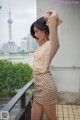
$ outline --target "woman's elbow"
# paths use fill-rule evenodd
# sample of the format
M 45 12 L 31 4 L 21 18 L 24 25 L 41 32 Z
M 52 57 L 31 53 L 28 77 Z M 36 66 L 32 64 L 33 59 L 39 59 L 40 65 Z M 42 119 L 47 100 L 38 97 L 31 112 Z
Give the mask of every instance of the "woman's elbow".
M 56 45 L 57 49 L 61 46 L 60 45 L 58 41 Z

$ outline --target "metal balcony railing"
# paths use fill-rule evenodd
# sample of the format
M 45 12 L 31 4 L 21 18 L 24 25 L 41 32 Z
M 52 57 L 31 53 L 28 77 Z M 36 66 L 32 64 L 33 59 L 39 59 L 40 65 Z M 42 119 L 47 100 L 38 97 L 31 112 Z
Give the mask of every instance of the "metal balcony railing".
M 33 85 L 34 81 L 33 79 L 25 85 L 15 96 L 11 99 L 1 111 L 4 112 L 5 111 L 9 112 L 9 120 L 31 120 L 31 110 L 33 95 L 33 90 L 29 93 L 31 94 L 27 96 L 26 93 L 26 92 L 30 87 L 31 86 Z M 18 112 L 16 112 L 14 108 L 16 106 L 14 105 L 18 104 L 20 108 L 20 109 L 16 111 Z M 13 112 L 13 115 L 11 115 L 11 111 L 14 109 L 14 112 L 18 114 L 15 115 Z M 3 120 L 5 119 L 0 119 Z M 19 105 L 18 103 L 19 101 Z

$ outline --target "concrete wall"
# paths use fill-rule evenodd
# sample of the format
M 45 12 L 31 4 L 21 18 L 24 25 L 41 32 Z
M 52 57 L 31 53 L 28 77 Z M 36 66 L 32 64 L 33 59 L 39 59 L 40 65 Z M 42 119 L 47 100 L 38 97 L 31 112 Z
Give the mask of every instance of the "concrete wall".
M 54 79 L 58 87 L 58 91 L 61 92 L 59 91 L 67 92 L 71 92 L 78 93 L 80 92 L 80 3 L 78 4 L 77 5 L 74 1 L 73 5 L 72 3 L 65 2 L 65 0 L 64 1 L 64 3 L 61 3 L 62 0 L 37 0 L 37 16 L 38 18 L 42 16 L 46 11 L 51 10 L 56 10 L 59 14 L 60 18 L 63 20 L 63 24 L 61 24 L 58 28 L 58 32 L 60 44 L 60 47 L 58 51 L 51 64 L 52 67 L 51 68 Z M 79 98 L 80 98 L 80 94 L 79 94 Z

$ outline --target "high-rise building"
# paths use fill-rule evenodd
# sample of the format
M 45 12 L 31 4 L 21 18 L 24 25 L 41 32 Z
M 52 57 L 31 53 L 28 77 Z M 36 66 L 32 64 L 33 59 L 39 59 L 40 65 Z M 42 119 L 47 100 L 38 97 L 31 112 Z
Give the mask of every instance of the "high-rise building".
M 5 52 L 5 54 L 9 53 L 9 44 L 8 43 L 4 43 L 1 48 L 4 54 Z
M 34 38 L 31 38 L 33 37 L 29 34 L 28 33 L 28 37 L 24 37 L 22 41 L 21 42 L 21 53 L 22 51 L 25 52 L 34 52 L 37 47 L 37 44 Z
M 26 40 L 22 40 L 21 42 L 20 49 L 21 47 L 21 52 L 27 52 L 28 51 L 27 48 L 27 40 L 25 39 Z
M 37 47 L 37 44 L 35 39 L 33 38 L 32 37 L 29 33 L 28 35 L 28 49 L 33 52 L 33 50 L 34 52 Z

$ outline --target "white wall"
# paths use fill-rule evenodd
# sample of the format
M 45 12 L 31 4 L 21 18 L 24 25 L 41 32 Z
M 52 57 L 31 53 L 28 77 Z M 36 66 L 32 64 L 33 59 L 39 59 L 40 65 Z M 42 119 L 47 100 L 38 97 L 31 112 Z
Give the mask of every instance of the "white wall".
M 55 0 L 41 0 L 37 0 L 37 17 L 41 17 L 46 11 L 51 10 L 56 10 L 59 14 L 60 18 L 64 21 L 63 22 L 58 28 L 58 32 L 60 44 L 60 47 L 57 53 L 52 62 L 52 66 L 54 66 L 54 68 L 53 70 L 52 68 L 53 77 L 56 76 L 55 78 L 58 88 L 59 91 L 66 91 L 79 92 L 80 90 L 80 3 L 78 4 L 71 4 L 65 3 L 65 0 L 64 1 L 65 4 L 60 3 L 61 0 L 56 0 L 57 1 L 55 4 Z M 55 68 L 56 66 L 57 68 L 56 70 Z
M 55 68 L 55 67 L 50 70 L 52 70 L 52 74 L 55 81 L 57 85 L 58 89 L 58 91 L 65 91 L 70 92 L 68 91 L 73 92 L 79 92 L 80 90 L 80 69 L 72 68 L 67 68 L 66 67 L 64 68 L 59 67 L 61 68 Z

